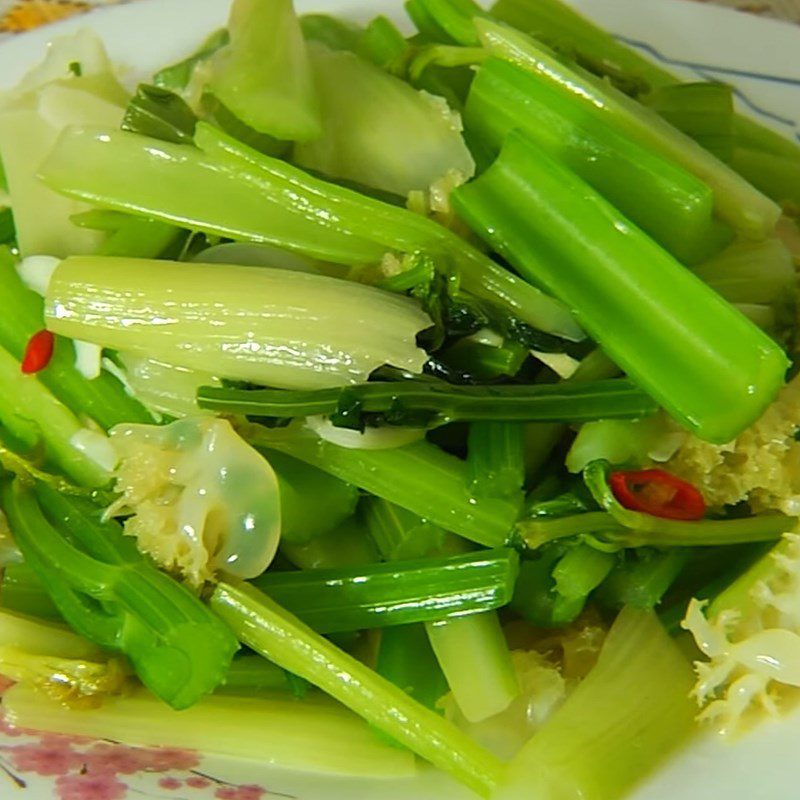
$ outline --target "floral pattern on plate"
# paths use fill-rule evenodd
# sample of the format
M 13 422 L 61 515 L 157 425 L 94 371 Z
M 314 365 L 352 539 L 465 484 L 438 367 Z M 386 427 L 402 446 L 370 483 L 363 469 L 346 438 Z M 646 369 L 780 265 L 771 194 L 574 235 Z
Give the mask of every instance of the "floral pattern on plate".
M 129 747 L 113 741 L 97 741 L 87 738 L 29 731 L 12 726 L 5 719 L 0 708 L 0 798 L 9 795 L 2 787 L 3 781 L 20 791 L 32 788 L 36 797 L 43 797 L 46 787 L 54 800 L 134 800 L 141 797 L 151 800 L 269 800 L 273 798 L 293 798 L 293 796 L 274 792 L 257 785 L 232 783 L 204 772 L 202 757 L 192 751 L 167 748 Z

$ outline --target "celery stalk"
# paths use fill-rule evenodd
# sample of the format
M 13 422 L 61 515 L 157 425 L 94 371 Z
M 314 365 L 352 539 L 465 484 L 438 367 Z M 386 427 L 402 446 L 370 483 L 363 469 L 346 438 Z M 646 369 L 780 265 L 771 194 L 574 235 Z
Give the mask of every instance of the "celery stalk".
M 305 391 L 290 391 L 270 389 L 238 389 L 223 387 L 205 387 L 199 391 L 198 402 L 202 407 L 222 413 L 244 414 L 279 419 L 291 419 L 305 416 L 347 414 L 351 420 L 360 413 L 377 413 L 383 415 L 389 424 L 402 424 L 405 415 L 411 415 L 411 420 L 424 419 L 430 427 L 456 421 L 508 422 L 547 421 L 572 422 L 600 419 L 636 418 L 649 415 L 657 409 L 654 402 L 627 379 L 553 384 L 455 385 L 427 380 L 407 380 L 396 382 L 370 382 L 347 387 Z
M 208 155 L 187 147 L 120 132 L 76 129 L 65 131 L 40 173 L 45 182 L 63 193 L 107 207 L 173 223 L 207 233 L 242 240 L 268 243 L 325 261 L 356 265 L 379 263 L 387 251 L 411 252 L 426 251 L 437 255 L 436 263 L 448 275 L 456 273 L 462 289 L 489 303 L 512 319 L 575 341 L 585 337 L 566 309 L 558 302 L 500 266 L 447 229 L 417 214 L 317 179 L 280 160 L 266 156 L 200 122 L 195 139 Z M 185 185 L 193 185 L 196 191 L 186 194 Z
M 791 292 L 797 280 L 792 255 L 779 239 L 769 239 L 759 243 L 747 242 L 737 242 L 713 258 L 695 267 L 692 271 L 731 303 L 768 304 L 782 300 Z
M 503 773 L 503 765 L 453 725 L 415 701 L 404 692 L 314 632 L 262 593 L 249 586 L 219 583 L 210 599 L 212 608 L 246 644 L 270 660 L 313 683 L 351 708 L 385 733 L 440 768 L 450 773 L 482 795 L 487 796 L 499 782 Z
M 758 150 L 751 147 L 737 146 L 733 151 L 731 163 L 735 169 L 760 190 L 782 203 L 789 202 L 800 206 L 800 155 L 794 158 Z
M 103 651 L 95 645 L 61 624 L 38 619 L 6 609 L 0 609 L 0 647 L 10 647 L 35 655 L 57 656 L 65 659 L 86 660 L 95 660 L 102 657 Z
M 283 540 L 279 551 L 301 570 L 314 570 L 371 564 L 378 560 L 378 552 L 368 532 L 360 514 L 356 514 L 333 530 L 316 537 L 306 544 L 299 545 Z M 270 461 L 274 458 L 275 450 L 269 454 Z
M 283 429 L 273 429 L 252 425 L 241 431 L 245 438 L 256 447 L 285 453 L 325 471 L 372 494 L 396 504 L 445 529 L 489 547 L 503 546 L 510 534 L 519 512 L 519 505 L 512 500 L 500 498 L 475 498 L 470 493 L 466 463 L 448 454 L 426 441 L 389 450 L 362 450 L 348 449 L 323 440 L 308 430 L 293 426 Z
M 290 0 L 271 0 L 267 3 L 256 0 L 234 0 L 228 23 L 230 42 L 212 57 L 211 91 L 240 119 L 255 130 L 286 140 L 299 141 L 311 140 L 319 136 L 321 129 L 316 92 L 301 29 Z
M 566 800 L 617 800 L 645 777 L 672 752 L 685 744 L 692 735 L 694 710 L 689 694 L 694 680 L 691 666 L 652 613 L 627 608 L 621 612 L 606 639 L 596 665 L 565 702 L 512 760 L 507 778 L 494 796 L 499 800 L 521 800 L 536 796 Z
M 415 335 L 430 324 L 427 316 L 410 300 L 371 287 L 327 277 L 275 269 L 104 257 L 67 258 L 56 269 L 48 287 L 45 314 L 49 328 L 59 334 L 225 377 L 293 388 L 336 386 L 365 379 L 373 369 L 387 363 L 413 371 L 420 370 L 427 356 L 416 346 Z
M 61 620 L 61 615 L 41 581 L 36 577 L 36 573 L 26 564 L 22 563 L 9 563 L 4 566 L 0 583 L 0 607 L 15 612 L 47 620 Z
M 47 368 L 36 375 L 37 380 L 75 414 L 88 417 L 106 429 L 122 422 L 152 423 L 152 418 L 134 398 L 130 397 L 117 379 L 106 373 L 92 380 L 88 380 L 76 370 L 74 345 L 69 340 L 58 338 L 53 356 Z M 15 260 L 8 250 L 0 247 L 0 308 L 4 309 L 0 317 L 0 347 L 21 361 L 30 337 L 44 327 L 43 301 L 37 294 L 24 286 L 15 269 Z
M 273 452 L 269 457 L 269 461 L 277 476 L 280 493 L 281 523 L 281 542 L 296 545 L 303 545 L 320 536 L 331 532 L 354 514 L 359 497 L 358 490 L 353 486 L 285 454 Z
M 465 110 L 465 124 L 471 136 L 476 136 L 495 153 L 499 151 L 506 136 L 513 129 L 521 129 L 547 153 L 573 170 L 628 217 L 684 263 L 695 263 L 711 256 L 732 239 L 732 231 L 713 218 L 714 195 L 710 187 L 685 169 L 600 119 L 588 121 L 573 113 L 573 98 L 537 79 L 536 75 L 511 63 L 494 58 L 482 64 L 472 85 Z
M 434 524 L 401 507 L 376 497 L 369 497 L 364 500 L 364 516 L 367 529 L 377 547 L 381 557 L 387 561 L 421 558 L 435 554 L 444 554 L 451 551 L 455 554 L 462 552 L 460 545 L 464 543 Z
M 454 191 L 452 201 L 458 213 L 488 242 L 518 268 L 573 308 L 579 321 L 614 361 L 683 425 L 704 439 L 720 443 L 730 441 L 759 417 L 781 387 L 788 360 L 776 344 L 633 225 L 581 180 L 516 132 L 510 135 L 498 160 L 480 178 Z
M 419 623 L 384 629 L 381 633 L 376 668 L 377 673 L 397 686 L 423 705 L 436 711 L 437 703 L 448 691 L 447 682 L 432 650 L 425 627 Z
M 322 116 L 322 134 L 315 140 L 295 146 L 294 160 L 301 166 L 335 178 L 343 178 L 405 197 L 412 190 L 426 190 L 436 181 L 454 171 L 464 180 L 474 175 L 475 164 L 462 138 L 457 121 L 446 105 L 420 93 L 403 81 L 352 53 L 330 50 L 317 43 L 309 48 L 312 67 L 321 100 Z
M 478 495 L 514 496 L 521 492 L 525 480 L 523 426 L 514 423 L 502 422 L 477 422 L 470 425 L 468 444 L 468 462 L 472 477 L 472 490 Z
M 98 511 L 92 504 L 69 498 L 48 487 L 27 488 L 17 480 L 3 482 L 2 499 L 14 539 L 30 566 L 34 569 L 70 626 L 96 644 L 126 654 L 143 682 L 174 708 L 187 708 L 216 687 L 223 678 L 237 645 L 231 634 L 188 589 L 169 578 L 138 552 L 132 540 L 125 538 L 119 525 L 101 522 Z
M 354 24 L 334 16 L 323 14 L 304 14 L 298 18 L 305 40 L 319 42 L 334 50 L 355 50 L 362 35 L 362 29 Z
M 496 614 L 486 613 L 469 618 L 449 620 L 439 623 L 428 623 L 426 627 L 431 645 L 461 712 L 470 722 L 478 722 L 505 710 L 519 693 L 520 689 L 499 620 Z
M 110 474 L 89 456 L 75 446 L 76 438 L 85 429 L 77 417 L 65 406 L 33 375 L 23 375 L 19 361 L 0 347 L 0 389 L 2 396 L 0 403 L 0 423 L 18 439 L 30 444 L 30 435 L 34 437 L 34 442 L 42 444 L 46 457 L 66 475 L 81 486 L 98 487 L 106 485 L 110 480 Z
M 705 182 L 714 190 L 716 211 L 720 218 L 749 238 L 760 239 L 767 237 L 773 231 L 781 212 L 777 205 L 691 139 L 674 128 L 656 114 L 612 87 L 581 71 L 566 66 L 557 59 L 553 53 L 530 37 L 505 25 L 477 17 L 475 23 L 484 46 L 493 54 L 527 69 L 539 80 L 572 99 L 571 108 L 575 118 L 589 123 L 595 119 L 605 120 L 621 132 L 679 164 Z
M 140 689 L 127 696 L 109 698 L 99 708 L 72 710 L 20 683 L 4 695 L 4 709 L 10 722 L 21 727 L 44 731 L 118 741 L 128 745 L 176 747 L 242 758 L 251 758 L 278 768 L 331 775 L 383 778 L 407 778 L 415 773 L 413 757 L 406 751 L 381 743 L 361 720 L 336 704 L 317 698 L 298 701 L 282 691 L 255 697 L 211 696 L 180 712 L 168 708 L 154 696 Z
M 357 567 L 291 572 L 268 572 L 250 582 L 319 633 L 331 633 L 392 626 L 420 622 L 432 622 L 471 615 L 484 616 L 483 612 L 501 607 L 509 602 L 517 574 L 518 558 L 514 551 L 505 548 L 456 556 L 392 562 Z
M 499 0 L 490 8 L 492 16 L 561 50 L 598 74 L 605 75 L 624 84 L 631 84 L 639 92 L 671 85 L 681 81 L 680 77 L 631 48 L 560 0 Z M 738 114 L 734 120 L 735 136 L 742 144 L 798 162 L 800 158 L 800 149 L 797 144 L 748 117 Z M 783 199 L 778 196 L 770 195 L 776 200 Z

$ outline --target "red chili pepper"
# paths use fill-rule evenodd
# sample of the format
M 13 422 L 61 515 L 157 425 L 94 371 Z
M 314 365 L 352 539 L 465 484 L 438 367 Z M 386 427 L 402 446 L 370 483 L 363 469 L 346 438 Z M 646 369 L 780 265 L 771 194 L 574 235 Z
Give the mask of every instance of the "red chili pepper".
M 703 496 L 695 486 L 661 469 L 649 469 L 637 471 L 617 471 L 610 474 L 609 484 L 616 498 L 625 508 L 663 518 L 681 520 L 698 520 L 704 517 L 706 508 Z
M 21 366 L 22 372 L 26 374 L 33 374 L 39 372 L 47 367 L 52 357 L 54 348 L 55 337 L 49 330 L 41 330 L 32 336 L 27 345 Z

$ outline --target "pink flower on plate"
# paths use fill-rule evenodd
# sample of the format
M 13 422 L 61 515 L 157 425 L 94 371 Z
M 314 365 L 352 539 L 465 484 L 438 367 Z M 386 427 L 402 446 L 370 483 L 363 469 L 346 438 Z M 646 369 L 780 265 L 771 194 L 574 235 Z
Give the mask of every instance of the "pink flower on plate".
M 200 759 L 196 752 L 192 751 L 164 747 L 166 748 L 143 748 L 139 750 L 142 761 L 142 769 L 153 772 L 184 771 L 190 770 L 200 765 Z
M 0 674 L 0 694 L 4 693 L 7 689 L 14 685 L 15 681 Z
M 160 779 L 158 784 L 160 788 L 170 791 L 180 789 L 183 785 L 182 781 L 176 778 L 172 777 L 165 777 Z
M 243 785 L 238 787 L 228 786 L 219 788 L 215 793 L 216 800 L 262 800 L 267 791 L 263 788 L 255 785 Z
M 194 775 L 186 779 L 186 785 L 191 788 L 197 789 L 201 789 L 205 788 L 210 785 L 211 781 L 207 778 L 198 775 Z
M 30 744 L 15 746 L 8 749 L 8 755 L 15 769 L 20 772 L 31 772 L 43 776 L 50 776 L 65 775 L 74 767 L 81 763 L 81 756 L 73 750 L 69 743 L 55 738 Z
M 99 775 L 86 773 L 59 777 L 56 782 L 56 797 L 60 800 L 122 800 L 126 797 L 128 786 L 111 775 L 103 774 Z
M 86 771 L 93 774 L 108 774 L 112 775 L 125 774 L 132 774 L 148 768 L 149 762 L 149 751 L 144 749 L 128 747 L 120 744 L 105 742 L 99 742 L 86 751 L 83 755 L 83 762 L 86 767 Z

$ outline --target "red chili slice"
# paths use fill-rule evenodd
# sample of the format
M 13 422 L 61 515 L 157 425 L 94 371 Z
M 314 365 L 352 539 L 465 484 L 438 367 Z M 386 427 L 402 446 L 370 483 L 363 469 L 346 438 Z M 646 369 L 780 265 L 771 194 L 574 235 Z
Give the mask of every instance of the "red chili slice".
M 22 372 L 26 374 L 33 374 L 39 372 L 47 367 L 52 357 L 54 348 L 55 337 L 50 331 L 42 330 L 32 336 L 27 345 L 21 366 Z
M 706 507 L 703 496 L 695 486 L 661 469 L 649 469 L 636 471 L 617 471 L 610 474 L 609 484 L 616 498 L 625 508 L 663 518 L 679 520 L 699 520 L 705 515 Z

